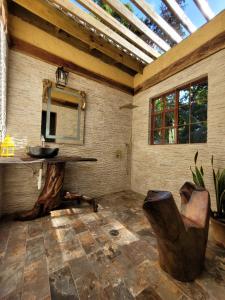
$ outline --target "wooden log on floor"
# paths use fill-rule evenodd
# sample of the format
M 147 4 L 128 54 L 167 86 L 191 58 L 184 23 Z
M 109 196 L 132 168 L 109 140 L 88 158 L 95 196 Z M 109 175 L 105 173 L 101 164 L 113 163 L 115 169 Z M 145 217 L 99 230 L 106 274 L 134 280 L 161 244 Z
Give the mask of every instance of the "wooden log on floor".
M 171 193 L 166 191 L 149 191 L 143 206 L 144 211 L 157 237 L 159 256 L 159 261 L 161 268 L 177 280 L 184 281 L 192 281 L 201 273 L 204 266 L 204 261 L 207 242 L 208 238 L 208 234 L 210 207 L 209 193 L 205 189 L 199 188 L 186 182 L 180 190 L 183 204 L 183 211 L 181 215 Z
M 48 163 L 47 166 L 45 185 L 32 210 L 27 211 L 22 213 L 19 213 L 16 217 L 16 219 L 21 220 L 31 220 L 48 214 L 52 210 L 58 207 L 61 203 L 61 193 L 63 186 L 64 177 L 65 169 L 65 162 L 56 162 L 54 163 Z
M 94 212 L 98 212 L 98 205 L 95 199 L 90 197 L 88 197 L 84 195 L 78 194 L 76 193 L 66 192 L 64 196 L 64 202 L 71 201 L 77 201 L 77 202 L 80 206 L 81 202 L 85 202 L 88 203 L 88 204 L 93 206 L 93 210 Z

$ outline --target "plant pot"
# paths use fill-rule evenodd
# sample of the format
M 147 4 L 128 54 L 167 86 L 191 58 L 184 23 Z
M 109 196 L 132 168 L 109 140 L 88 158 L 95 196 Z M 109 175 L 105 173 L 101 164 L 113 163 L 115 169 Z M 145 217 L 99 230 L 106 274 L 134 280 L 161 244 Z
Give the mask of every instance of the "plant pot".
M 214 218 L 211 218 L 211 223 L 213 231 L 213 236 L 217 245 L 221 247 L 225 248 L 225 223 L 223 223 L 218 220 Z

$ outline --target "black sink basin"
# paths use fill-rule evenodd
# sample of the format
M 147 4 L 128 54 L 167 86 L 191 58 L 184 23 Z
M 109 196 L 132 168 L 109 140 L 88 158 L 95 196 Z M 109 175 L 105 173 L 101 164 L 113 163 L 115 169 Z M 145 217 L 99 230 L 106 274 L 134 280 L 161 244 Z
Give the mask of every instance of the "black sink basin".
M 59 148 L 55 148 L 41 147 L 28 147 L 28 149 L 27 154 L 32 157 L 39 158 L 52 158 L 58 155 Z

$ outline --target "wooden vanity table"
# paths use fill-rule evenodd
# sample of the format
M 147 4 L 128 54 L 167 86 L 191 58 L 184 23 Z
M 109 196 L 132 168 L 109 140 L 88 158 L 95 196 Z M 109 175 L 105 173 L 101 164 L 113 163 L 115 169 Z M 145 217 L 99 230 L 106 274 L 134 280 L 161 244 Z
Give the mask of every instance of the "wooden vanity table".
M 66 162 L 95 162 L 98 160 L 94 158 L 85 158 L 78 156 L 58 156 L 53 158 L 49 158 L 39 159 L 33 158 L 26 156 L 28 157 L 18 157 L 6 158 L 0 157 L 0 164 L 5 165 L 19 164 L 23 164 L 46 163 L 47 167 L 45 179 L 45 183 L 43 189 L 38 198 L 32 210 L 21 213 L 17 215 L 17 219 L 22 220 L 31 220 L 44 215 L 48 214 L 52 210 L 57 208 L 61 205 L 63 201 L 68 201 L 73 200 L 84 201 L 88 202 L 92 205 L 95 212 L 97 211 L 97 204 L 94 199 L 86 197 L 81 195 L 73 194 L 68 192 L 63 195 L 63 186 Z

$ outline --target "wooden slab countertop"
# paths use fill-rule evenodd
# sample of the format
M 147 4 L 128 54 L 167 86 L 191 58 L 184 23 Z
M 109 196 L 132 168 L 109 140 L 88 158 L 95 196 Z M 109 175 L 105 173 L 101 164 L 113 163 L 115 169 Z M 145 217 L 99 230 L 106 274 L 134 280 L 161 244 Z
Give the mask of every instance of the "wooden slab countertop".
M 16 157 L 0 157 L 0 164 L 23 164 L 42 163 L 48 163 L 67 162 L 78 162 L 85 161 L 89 162 L 93 161 L 97 161 L 97 159 L 95 158 L 90 158 L 78 156 L 57 156 L 53 158 L 34 158 L 27 156 L 22 157 L 18 157 L 14 156 Z

